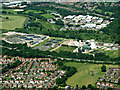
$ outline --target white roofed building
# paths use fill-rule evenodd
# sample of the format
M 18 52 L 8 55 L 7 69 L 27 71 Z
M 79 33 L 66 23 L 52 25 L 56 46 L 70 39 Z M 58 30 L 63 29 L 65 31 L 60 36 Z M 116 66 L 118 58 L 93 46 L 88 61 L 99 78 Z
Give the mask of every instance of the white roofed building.
M 68 46 L 79 46 L 81 44 L 79 42 L 75 41 L 70 41 L 72 42 L 68 43 Z
M 8 6 L 11 4 L 9 3 L 3 3 L 3 5 Z
M 75 15 L 71 16 L 71 15 L 64 17 L 64 19 L 72 19 L 76 16 Z
M 97 19 L 97 23 L 102 23 L 103 21 L 103 19 L 99 19 L 98 21 Z
M 92 19 L 93 16 L 90 16 L 88 14 L 86 19 Z
M 21 1 L 12 1 L 14 2 L 4 3 L 2 4 L 8 6 L 10 5 L 13 5 L 20 4 L 23 2 Z
M 97 25 L 96 28 L 97 29 L 101 29 L 103 27 L 101 25 Z
M 85 24 L 85 27 L 91 28 L 95 28 L 96 26 L 96 24 Z
M 103 28 L 107 26 L 107 24 L 101 24 L 101 25 Z
M 99 19 L 99 17 L 94 17 L 91 19 L 95 19 L 93 20 L 98 19 Z
M 90 42 L 91 46 L 90 44 L 91 49 L 96 49 L 97 47 L 95 42 L 93 38 Z

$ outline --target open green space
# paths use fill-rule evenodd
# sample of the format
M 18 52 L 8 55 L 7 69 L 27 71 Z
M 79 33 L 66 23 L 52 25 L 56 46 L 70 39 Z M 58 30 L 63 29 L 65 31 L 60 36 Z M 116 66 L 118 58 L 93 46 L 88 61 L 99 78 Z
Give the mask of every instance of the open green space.
M 53 15 L 49 14 L 42 14 L 41 16 L 45 17 L 47 19 L 55 18 Z
M 94 9 L 98 12 L 101 13 L 102 10 L 100 9 Z
M 94 86 L 97 81 L 98 78 L 103 76 L 104 72 L 101 72 L 101 70 L 102 64 L 95 64 L 83 63 L 71 62 L 67 62 L 64 64 L 68 66 L 75 67 L 76 68 L 78 72 L 71 77 L 67 79 L 69 80 L 66 81 L 67 85 L 76 86 L 77 84 L 80 88 L 83 84 L 84 85 L 88 86 L 86 85 L 91 84 Z M 106 65 L 107 69 L 111 67 L 118 67 L 118 65 Z M 94 72 L 94 76 L 93 77 L 90 73 L 92 70 Z
M 109 11 L 105 12 L 105 14 L 109 13 L 111 15 L 115 13 L 111 12 L 107 12 Z
M 106 50 L 106 51 L 101 49 L 100 47 L 98 50 L 97 48 L 97 50 L 102 52 L 106 54 L 104 55 L 106 55 L 112 58 L 118 58 L 120 50 Z
M 118 50 L 107 50 L 109 51 L 104 51 L 106 52 L 104 53 L 112 58 L 118 58 L 119 52 L 118 54 Z M 119 49 L 119 51 L 120 51 L 120 50 Z
M 65 39 L 57 37 L 51 37 L 51 39 L 62 40 L 62 41 L 57 44 L 60 44 L 67 40 L 67 39 Z M 70 39 L 68 39 L 68 40 L 69 40 Z
M 76 47 L 64 46 L 62 46 L 55 51 L 59 53 L 61 51 L 68 51 L 73 52 L 74 49 L 76 49 Z
M 35 47 L 39 46 L 43 46 L 49 39 L 50 38 L 47 39 L 44 41 L 34 46 Z
M 42 20 L 38 21 L 41 23 L 44 28 L 42 29 L 49 29 L 54 30 L 58 30 L 62 27 L 61 26 L 49 23 L 45 21 L 40 21 Z
M 2 23 L 2 29 L 13 30 L 16 28 L 22 28 L 24 24 L 25 20 L 26 22 L 27 17 L 14 15 L 2 15 L 2 19 L 3 17 L 2 22 L 0 22 L 1 25 Z M 7 17 L 10 19 L 5 19 Z
M 105 14 L 109 13 L 109 15 L 115 14 L 112 12 L 107 11 L 103 13 L 105 13 Z M 99 13 L 101 13 L 103 11 L 100 9 L 94 9 Z
M 31 13 L 29 12 L 38 13 L 43 13 L 40 11 L 30 10 L 26 10 L 28 11 L 25 11 L 25 13 Z

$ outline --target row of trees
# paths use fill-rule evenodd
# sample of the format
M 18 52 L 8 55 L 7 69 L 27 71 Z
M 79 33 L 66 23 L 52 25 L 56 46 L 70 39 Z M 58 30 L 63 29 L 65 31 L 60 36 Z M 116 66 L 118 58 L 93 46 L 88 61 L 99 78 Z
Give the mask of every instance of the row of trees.
M 119 39 L 118 40 L 118 35 L 117 33 L 113 33 L 112 34 L 112 29 L 109 31 L 109 29 L 107 28 L 103 29 L 100 31 L 86 30 L 81 30 L 83 29 L 79 30 L 71 31 L 67 30 L 65 31 L 61 31 L 55 30 L 57 31 L 50 29 L 44 29 L 43 27 L 41 31 L 41 27 L 39 28 L 38 26 L 37 28 L 33 29 L 35 28 L 30 28 L 29 30 L 21 28 L 18 28 L 14 30 L 18 32 L 29 33 L 34 33 L 47 35 L 53 37 L 59 37 L 66 38 L 71 39 L 69 38 L 74 39 L 87 40 L 91 39 L 95 39 L 97 41 L 101 42 L 118 43 Z M 111 33 L 107 34 L 106 32 L 111 32 Z M 108 31 L 106 31 L 107 29 Z
M 31 57 L 31 58 L 38 57 L 48 57 L 48 55 L 53 55 L 51 56 L 56 57 L 71 58 L 82 59 L 86 60 L 90 60 L 103 61 L 118 61 L 118 59 L 116 58 L 110 58 L 110 57 L 105 55 L 105 54 L 100 53 L 96 53 L 94 58 L 94 56 L 93 55 L 85 54 L 84 54 L 80 52 L 81 53 L 75 53 L 67 51 L 61 51 L 58 53 L 54 51 L 53 52 L 45 51 L 41 51 L 38 49 L 32 49 L 31 47 L 27 47 L 27 45 L 25 44 L 9 44 L 4 41 L 3 42 L 2 46 L 4 46 L 2 49 L 2 53 L 3 55 L 16 56 L 18 55 L 22 57 L 28 57 L 26 58 Z M 14 48 L 10 50 L 8 48 Z
M 57 78 L 56 80 L 56 84 L 60 86 L 66 86 L 66 80 L 78 71 L 77 70 L 75 67 L 73 67 L 62 65 L 64 64 L 60 61 L 59 60 L 58 64 L 60 68 L 61 69 L 65 71 L 66 71 L 66 72 L 64 76 L 61 77 L 63 78 Z

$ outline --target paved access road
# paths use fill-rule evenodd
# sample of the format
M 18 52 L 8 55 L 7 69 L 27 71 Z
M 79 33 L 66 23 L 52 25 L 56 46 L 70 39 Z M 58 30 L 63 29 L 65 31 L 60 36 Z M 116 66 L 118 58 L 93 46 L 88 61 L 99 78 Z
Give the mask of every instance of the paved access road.
M 30 72 L 27 78 L 26 84 L 28 84 L 33 71 L 34 70 L 36 65 L 37 65 L 37 64 L 36 60 L 32 69 L 30 69 Z

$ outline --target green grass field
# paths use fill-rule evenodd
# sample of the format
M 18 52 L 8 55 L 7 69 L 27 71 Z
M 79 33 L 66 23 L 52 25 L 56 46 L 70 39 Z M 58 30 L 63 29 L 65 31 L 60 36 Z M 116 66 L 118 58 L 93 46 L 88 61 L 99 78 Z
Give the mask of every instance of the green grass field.
M 24 12 L 27 13 L 32 12 L 35 13 L 41 13 L 43 12 L 39 11 L 38 12 L 34 10 L 28 10 Z
M 101 13 L 103 11 L 100 9 L 96 9 L 97 12 Z M 105 14 L 109 13 L 109 15 L 115 14 L 111 12 L 105 12 Z
M 96 9 L 97 12 L 101 13 L 102 10 L 100 9 Z
M 62 46 L 55 51 L 57 52 L 64 51 L 68 51 L 73 52 L 74 49 L 76 49 L 76 47 L 63 46 Z
M 120 50 L 106 50 L 106 51 L 99 48 L 99 49 L 96 50 L 101 51 L 104 53 L 106 53 L 104 54 L 112 58 L 118 58 Z
M 43 46 L 49 39 L 50 38 L 47 39 L 44 41 L 34 46 L 35 47 L 39 46 Z
M 118 50 L 107 50 L 109 51 L 104 51 L 106 55 L 110 56 L 112 58 L 118 58 L 119 52 L 118 54 Z M 120 51 L 120 50 L 119 49 L 119 51 Z
M 40 15 L 42 16 L 46 18 L 46 19 L 55 18 L 53 15 L 49 14 L 42 14 L 44 15 Z
M 40 22 L 43 26 L 45 30 L 46 29 L 58 30 L 62 27 L 54 24 L 53 24 L 43 21 L 40 20 Z
M 92 84 L 94 86 L 97 81 L 98 77 L 100 77 L 105 73 L 101 72 L 101 68 L 102 64 L 96 64 L 82 63 L 70 62 L 66 62 L 65 65 L 77 68 L 77 70 L 78 72 L 71 77 L 67 79 L 69 80 L 66 81 L 67 85 L 76 86 L 77 84 L 80 88 L 82 85 L 86 85 L 87 87 L 88 84 Z M 90 71 L 99 72 L 97 73 L 93 76 L 90 75 Z M 112 67 L 119 67 L 116 65 L 106 65 L 107 68 Z
M 110 12 L 105 12 L 105 14 L 109 13 L 111 15 L 115 13 Z
M 26 21 L 27 17 L 22 16 L 8 15 L 2 15 L 3 18 L 8 17 L 9 17 L 8 21 L 7 19 L 2 19 L 2 22 L 0 22 L 2 25 L 2 29 L 13 30 L 16 28 L 22 28 L 25 21 Z

